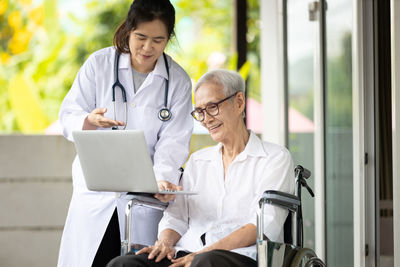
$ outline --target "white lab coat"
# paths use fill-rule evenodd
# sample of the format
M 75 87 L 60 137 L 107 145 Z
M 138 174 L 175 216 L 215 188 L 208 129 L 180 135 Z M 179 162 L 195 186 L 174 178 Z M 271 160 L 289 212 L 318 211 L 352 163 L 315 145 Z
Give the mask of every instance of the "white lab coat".
M 164 99 L 165 82 L 168 77 L 162 55 L 158 60 L 154 69 L 148 76 L 136 93 L 134 93 L 130 54 L 121 54 L 119 64 L 119 79 L 126 89 L 128 106 L 128 120 L 126 129 L 140 129 L 144 131 L 149 150 L 152 157 L 157 180 L 167 180 L 177 185 L 180 174 L 179 167 L 183 165 L 188 156 L 190 139 L 194 122 L 189 114 L 192 108 L 191 99 L 191 82 L 186 72 L 168 56 L 169 74 L 169 82 L 168 105 L 172 113 L 172 117 L 168 122 L 163 122 L 158 119 L 158 112 L 163 107 Z M 124 212 L 127 201 L 124 197 L 112 192 L 99 192 L 89 191 L 86 186 L 78 158 L 75 158 L 72 168 L 73 188 L 73 193 L 60 247 L 58 266 L 69 267 L 86 267 L 91 265 L 111 217 L 116 206 L 117 207 L 120 225 L 121 241 L 124 236 Z M 112 86 L 114 82 L 114 66 L 115 50 L 112 46 L 98 51 L 92 54 L 80 69 L 70 90 L 63 101 L 59 115 L 64 135 L 68 140 L 73 141 L 71 131 L 82 129 L 84 120 L 91 111 L 98 107 L 107 107 L 106 117 L 113 118 L 112 95 Z M 158 222 L 162 214 L 157 211 L 141 207 L 135 207 L 133 218 L 133 242 L 151 245 L 154 241 Z M 124 107 L 121 92 L 117 87 L 116 94 L 117 119 L 125 121 Z

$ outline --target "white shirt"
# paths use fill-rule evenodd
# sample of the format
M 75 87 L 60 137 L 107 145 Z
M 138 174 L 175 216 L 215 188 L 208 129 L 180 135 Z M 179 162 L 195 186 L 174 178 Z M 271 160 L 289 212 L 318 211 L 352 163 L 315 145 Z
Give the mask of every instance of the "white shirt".
M 126 129 L 140 129 L 144 131 L 150 154 L 153 160 L 155 173 L 157 180 L 164 179 L 176 184 L 180 176 L 179 167 L 183 165 L 187 158 L 189 151 L 189 144 L 193 126 L 193 121 L 190 115 L 192 109 L 191 92 L 191 80 L 185 71 L 167 55 L 170 76 L 168 77 L 165 66 L 163 56 L 159 57 L 153 71 L 149 73 L 145 80 L 135 93 L 133 83 L 131 62 L 129 54 L 121 54 L 119 64 L 119 80 L 126 90 L 128 107 L 128 119 Z M 89 191 L 86 186 L 79 160 L 75 158 L 72 168 L 73 185 L 74 189 L 60 247 L 58 266 L 91 266 L 92 262 L 114 210 L 117 208 L 122 240 L 124 236 L 125 224 L 124 217 L 127 200 L 112 192 L 99 192 Z M 98 51 L 90 55 L 79 71 L 70 90 L 63 101 L 59 114 L 64 136 L 72 142 L 72 130 L 82 130 L 84 121 L 88 114 L 96 108 L 103 107 L 107 108 L 106 117 L 114 119 L 114 112 L 112 102 L 112 86 L 115 80 L 114 69 L 115 49 L 110 47 Z M 154 243 L 158 219 L 161 215 L 159 211 L 137 206 L 133 207 L 132 234 L 132 242 L 149 245 Z M 165 81 L 169 79 L 168 106 L 172 113 L 170 121 L 163 122 L 158 119 L 158 112 L 164 106 Z M 116 88 L 116 106 L 117 120 L 125 120 L 125 109 L 122 99 L 121 90 Z M 100 128 L 98 130 L 111 130 Z
M 180 234 L 181 238 L 176 245 L 176 250 L 186 250 L 192 252 L 199 251 L 204 247 L 200 238 L 205 232 L 205 248 L 249 223 L 256 225 L 256 216 L 257 204 L 265 190 L 277 190 L 293 194 L 295 181 L 293 164 L 290 153 L 283 147 L 270 143 L 261 141 L 254 133 L 250 133 L 250 138 L 244 150 L 234 160 L 228 168 L 224 179 L 224 172 L 221 149 L 221 144 L 198 151 L 192 155 L 187 163 L 182 180 L 184 190 L 198 191 L 198 195 L 177 196 L 176 200 L 167 208 L 159 225 L 159 233 L 165 229 L 172 229 Z M 283 225 L 288 213 L 285 209 L 266 205 L 264 216 L 264 233 L 270 240 L 283 242 Z M 252 246 L 233 250 L 233 251 L 252 258 L 256 261 L 256 246 Z

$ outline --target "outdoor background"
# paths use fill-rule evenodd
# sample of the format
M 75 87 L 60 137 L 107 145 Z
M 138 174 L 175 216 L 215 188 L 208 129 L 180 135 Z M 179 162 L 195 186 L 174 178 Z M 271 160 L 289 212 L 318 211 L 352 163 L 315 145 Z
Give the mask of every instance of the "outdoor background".
M 64 97 L 70 88 L 80 67 L 90 54 L 99 49 L 112 45 L 113 33 L 118 26 L 125 18 L 132 0 L 13 0 L 0 0 L 0 133 L 22 133 L 27 134 L 38 133 L 59 134 L 59 127 L 57 123 L 59 107 Z M 232 37 L 233 27 L 233 0 L 203 0 L 199 1 L 183 0 L 172 0 L 176 10 L 176 38 L 173 38 L 167 48 L 167 52 L 187 71 L 194 82 L 209 69 L 219 67 L 231 69 L 237 69 L 237 58 Z M 248 60 L 241 72 L 248 81 L 248 95 L 251 99 L 248 119 L 251 127 L 259 133 L 261 130 L 260 103 L 259 64 L 259 27 L 258 0 L 248 1 Z
M 62 100 L 70 88 L 80 67 L 90 54 L 99 49 L 112 45 L 113 33 L 126 16 L 131 0 L 13 0 L 0 0 L 0 222 L 0 265 L 10 267 L 24 266 L 39 267 L 56 267 L 60 242 L 72 192 L 71 165 L 75 155 L 74 145 L 61 136 L 58 114 Z M 237 55 L 235 51 L 233 0 L 175 0 L 176 18 L 176 35 L 167 48 L 167 52 L 187 71 L 194 82 L 209 69 L 218 67 L 232 69 L 237 69 Z M 261 133 L 261 117 L 259 63 L 259 12 L 258 1 L 252 0 L 248 2 L 248 60 L 240 72 L 247 79 L 248 95 L 247 118 L 249 128 Z M 210 144 L 210 138 L 197 122 L 191 144 L 191 152 Z
M 71 86 L 80 67 L 90 54 L 99 49 L 112 45 L 113 33 L 126 15 L 132 0 L 0 0 L 0 215 L 0 262 L 5 266 L 55 266 L 59 243 L 72 190 L 71 179 L 71 162 L 75 154 L 74 146 L 60 135 L 60 127 L 57 122 L 60 104 Z M 352 56 L 351 52 L 352 20 L 352 9 L 351 0 L 329 1 L 327 16 L 327 85 L 325 109 L 326 130 L 326 160 L 327 254 L 329 266 L 347 266 L 353 256 L 352 185 L 353 180 L 352 151 Z M 207 70 L 214 68 L 237 69 L 237 56 L 234 45 L 234 0 L 172 0 L 176 10 L 176 35 L 167 48 L 167 52 L 188 72 L 194 84 Z M 308 20 L 308 0 L 287 0 L 287 72 L 288 122 L 288 147 L 292 154 L 295 164 L 301 164 L 314 172 L 314 93 L 315 22 Z M 247 0 L 248 5 L 247 20 L 247 60 L 240 72 L 247 81 L 247 126 L 259 134 L 263 128 L 260 89 L 260 39 L 259 0 Z M 314 199 L 303 193 L 305 245 L 314 249 Z M 192 152 L 206 145 L 211 141 L 197 122 L 191 146 Z M 308 183 L 314 189 L 314 175 Z M 25 257 L 18 257 L 23 252 Z

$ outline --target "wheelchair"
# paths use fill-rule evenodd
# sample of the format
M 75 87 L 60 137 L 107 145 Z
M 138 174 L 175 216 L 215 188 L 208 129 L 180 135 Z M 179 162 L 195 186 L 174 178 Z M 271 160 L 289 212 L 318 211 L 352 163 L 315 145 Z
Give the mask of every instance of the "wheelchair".
M 256 243 L 257 251 L 257 261 L 259 267 L 278 267 L 319 266 L 324 267 L 326 266 L 322 260 L 318 258 L 314 251 L 311 249 L 303 247 L 303 224 L 301 200 L 301 191 L 302 187 L 306 187 L 311 196 L 314 197 L 313 191 L 307 184 L 306 179 L 311 176 L 311 172 L 298 164 L 295 169 L 296 185 L 296 195 L 286 194 L 288 193 L 272 190 L 265 191 L 259 202 L 257 213 L 257 239 Z M 263 232 L 263 216 L 265 204 L 274 205 L 288 210 L 289 214 L 284 224 L 284 243 L 275 242 L 265 239 Z M 293 242 L 293 237 L 295 237 L 295 242 Z

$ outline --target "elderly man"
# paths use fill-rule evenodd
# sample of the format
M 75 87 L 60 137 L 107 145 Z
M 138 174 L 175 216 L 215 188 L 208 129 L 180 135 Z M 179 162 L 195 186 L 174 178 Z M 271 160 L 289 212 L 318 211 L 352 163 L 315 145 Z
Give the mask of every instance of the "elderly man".
M 213 70 L 202 76 L 195 87 L 195 108 L 192 114 L 209 132 L 213 140 L 220 144 L 193 153 L 187 163 L 181 184 L 185 190 L 197 191 L 198 195 L 177 196 L 165 211 L 159 226 L 159 238 L 153 246 L 142 249 L 135 255 L 121 256 L 111 261 L 108 266 L 199 266 L 203 267 L 212 266 L 256 266 L 256 210 L 258 201 L 265 190 L 278 190 L 293 194 L 294 186 L 293 163 L 289 152 L 283 147 L 270 143 L 261 141 L 256 135 L 247 129 L 244 123 L 245 95 L 245 84 L 240 75 L 235 72 L 224 70 Z M 271 240 L 283 242 L 283 225 L 287 215 L 287 210 L 267 205 L 264 215 L 264 233 Z

